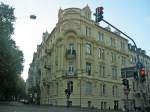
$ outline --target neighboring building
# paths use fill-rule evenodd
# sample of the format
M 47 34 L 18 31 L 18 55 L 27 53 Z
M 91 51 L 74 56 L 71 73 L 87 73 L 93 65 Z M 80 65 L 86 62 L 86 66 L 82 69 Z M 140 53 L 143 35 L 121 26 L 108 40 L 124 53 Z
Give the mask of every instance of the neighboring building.
M 146 80 L 142 83 L 136 79 L 136 77 L 129 78 L 130 80 L 130 88 L 131 90 L 129 95 L 130 95 L 131 104 L 130 103 L 130 107 L 131 105 L 136 107 L 141 107 L 143 105 L 145 107 L 150 107 L 150 57 L 146 55 L 146 54 L 145 50 L 143 50 L 140 48 L 136 49 L 134 45 L 128 44 L 129 54 L 128 66 L 131 67 L 136 66 L 137 60 L 137 51 L 139 55 L 139 61 L 144 65 L 146 73 L 145 72 Z M 142 92 L 142 93 L 140 92 L 141 90 Z
M 40 71 L 36 71 L 38 70 L 38 65 L 39 61 L 38 60 L 37 53 L 34 53 L 32 63 L 31 62 L 30 67 L 28 73 L 28 78 L 26 82 L 26 85 L 27 93 L 29 97 L 29 101 L 32 103 L 34 103 L 39 104 L 40 102 L 40 79 L 41 75 L 40 77 L 38 73 Z
M 124 105 L 124 101 L 125 97 L 123 92 L 123 88 L 121 76 L 121 68 L 129 66 L 127 60 L 131 58 L 132 53 L 128 49 L 128 40 L 124 38 L 117 32 L 112 32 L 109 27 L 104 28 L 96 24 L 91 18 L 91 9 L 87 6 L 82 9 L 76 8 L 60 9 L 58 16 L 58 22 L 52 32 L 49 35 L 47 31 L 43 35 L 43 39 L 42 44 L 38 46 L 37 51 L 34 55 L 32 64 L 30 65 L 28 81 L 30 85 L 34 86 L 34 77 L 36 84 L 39 84 L 40 90 L 39 94 L 40 96 L 40 103 L 43 104 L 57 105 L 61 105 L 65 106 L 67 101 L 65 92 L 64 92 L 67 87 L 67 83 L 71 81 L 71 87 L 73 91 L 70 97 L 69 102 L 71 106 L 91 107 L 93 106 L 102 109 L 120 109 Z M 149 56 L 147 59 L 149 60 Z

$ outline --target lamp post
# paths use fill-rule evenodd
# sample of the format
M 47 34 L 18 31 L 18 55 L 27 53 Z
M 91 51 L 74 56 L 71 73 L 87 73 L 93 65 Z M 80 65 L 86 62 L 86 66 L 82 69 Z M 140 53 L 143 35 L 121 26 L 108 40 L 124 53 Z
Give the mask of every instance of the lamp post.
M 34 14 L 30 14 L 29 16 L 25 16 L 21 17 L 23 16 L 19 17 L 16 17 L 17 21 L 19 18 L 19 20 L 23 19 L 27 19 L 28 18 L 32 20 L 36 20 L 37 18 L 38 17 Z
M 34 20 L 38 17 L 36 15 L 32 14 L 31 16 L 30 14 L 30 19 Z

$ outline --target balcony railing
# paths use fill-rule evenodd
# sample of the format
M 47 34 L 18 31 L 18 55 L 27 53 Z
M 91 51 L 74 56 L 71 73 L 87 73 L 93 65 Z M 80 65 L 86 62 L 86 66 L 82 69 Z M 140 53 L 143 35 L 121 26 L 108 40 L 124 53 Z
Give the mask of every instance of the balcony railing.
M 50 49 L 45 49 L 45 53 L 47 54 L 51 54 L 52 50 Z
M 76 50 L 74 49 L 66 49 L 66 55 L 67 59 L 74 59 L 76 56 Z
M 147 94 L 147 98 L 150 99 L 150 93 L 148 91 Z
M 45 86 L 49 87 L 49 82 L 45 79 L 43 79 L 42 82 L 43 86 Z
M 77 73 L 75 72 L 71 72 L 67 71 L 67 72 L 63 74 L 63 77 L 68 78 L 75 77 L 73 78 L 77 77 Z
M 133 94 L 134 96 L 139 98 L 140 97 L 141 97 L 140 91 L 135 91 Z
M 51 70 L 51 66 L 46 64 L 44 66 L 45 69 L 50 70 Z

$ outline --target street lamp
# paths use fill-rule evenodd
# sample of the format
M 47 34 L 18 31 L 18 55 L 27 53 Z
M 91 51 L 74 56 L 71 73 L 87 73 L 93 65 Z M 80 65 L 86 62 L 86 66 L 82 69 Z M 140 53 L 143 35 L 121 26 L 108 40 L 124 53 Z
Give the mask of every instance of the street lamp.
M 28 18 L 32 20 L 36 20 L 37 18 L 38 17 L 34 14 L 32 14 L 28 16 L 25 16 L 21 17 L 23 16 L 17 17 L 16 16 L 17 21 L 19 18 L 19 20 L 26 19 Z
M 32 14 L 31 16 L 30 14 L 30 19 L 35 20 L 37 18 L 36 15 Z

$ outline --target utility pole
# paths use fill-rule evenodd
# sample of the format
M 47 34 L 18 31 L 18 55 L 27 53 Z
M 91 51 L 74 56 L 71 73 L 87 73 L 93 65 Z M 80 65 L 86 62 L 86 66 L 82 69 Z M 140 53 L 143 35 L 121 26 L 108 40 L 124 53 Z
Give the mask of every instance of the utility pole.
M 129 112 L 129 105 L 128 96 L 130 91 L 129 86 L 129 80 L 127 78 L 127 73 L 125 71 L 125 78 L 121 81 L 123 81 L 124 89 L 124 95 L 126 95 L 125 106 L 126 111 Z
M 141 105 L 141 109 L 144 110 L 143 94 L 142 86 L 144 81 L 144 79 L 143 77 L 141 77 L 140 71 L 143 67 L 144 68 L 142 63 L 140 63 L 139 54 L 139 52 L 137 50 L 138 49 L 136 44 L 134 40 L 129 36 L 117 28 L 113 25 L 111 24 L 107 21 L 103 19 L 103 9 L 105 8 L 101 7 L 97 7 L 96 9 L 96 13 L 94 13 L 95 17 L 95 22 L 97 23 L 103 21 L 104 22 L 113 28 L 118 31 L 123 35 L 133 42 L 134 45 L 136 49 L 136 52 L 137 60 L 136 65 L 138 73 L 139 80 L 136 80 L 136 81 L 138 84 L 140 89 L 140 93 L 141 101 L 140 100 Z M 142 80 L 143 78 L 143 82 Z

